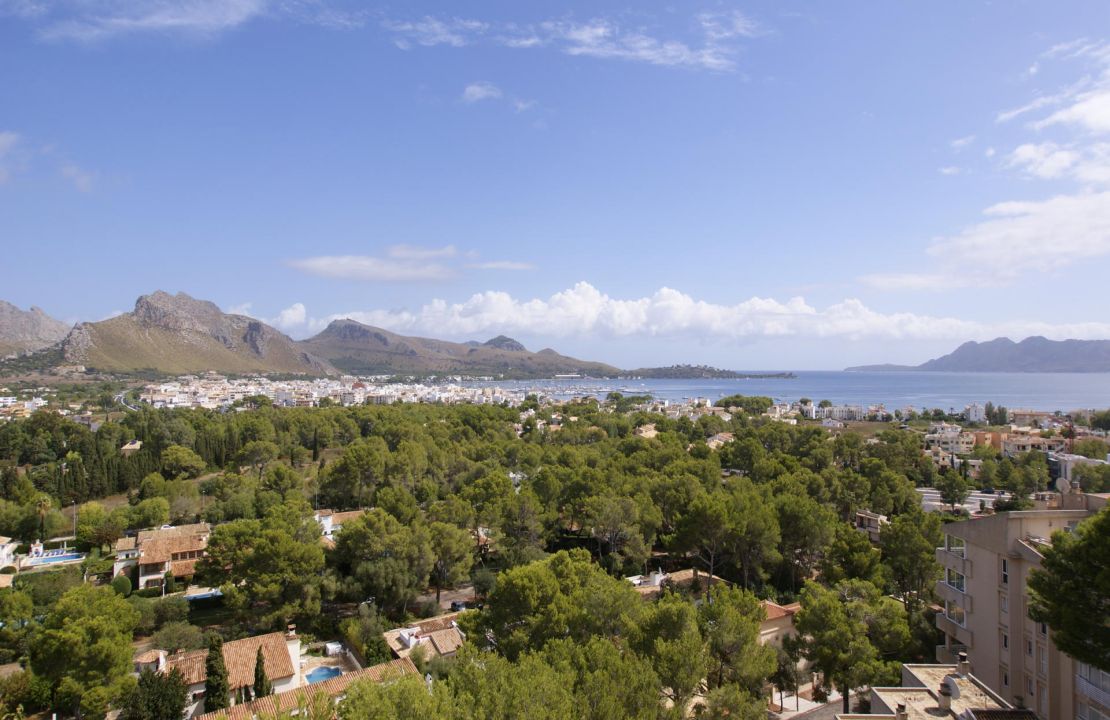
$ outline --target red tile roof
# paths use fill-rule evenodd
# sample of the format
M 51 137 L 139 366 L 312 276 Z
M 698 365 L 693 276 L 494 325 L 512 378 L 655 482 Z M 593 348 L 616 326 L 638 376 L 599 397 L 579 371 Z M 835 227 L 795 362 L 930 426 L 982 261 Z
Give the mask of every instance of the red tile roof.
M 295 669 L 287 647 L 285 633 L 277 632 L 228 642 L 223 645 L 223 654 L 228 676 L 228 686 L 232 690 L 253 684 L 255 667 L 258 649 L 262 647 L 266 673 L 271 680 L 280 680 L 294 675 Z M 207 649 L 167 656 L 166 673 L 175 668 L 179 670 L 188 685 L 205 682 Z
M 296 709 L 302 701 L 307 703 L 313 695 L 323 694 L 334 699 L 341 697 L 352 684 L 359 681 L 368 681 L 378 683 L 389 681 L 405 675 L 420 674 L 411 660 L 404 658 L 338 676 L 332 679 L 261 698 L 226 709 L 204 714 L 193 720 L 252 720 L 257 717 L 270 716 Z

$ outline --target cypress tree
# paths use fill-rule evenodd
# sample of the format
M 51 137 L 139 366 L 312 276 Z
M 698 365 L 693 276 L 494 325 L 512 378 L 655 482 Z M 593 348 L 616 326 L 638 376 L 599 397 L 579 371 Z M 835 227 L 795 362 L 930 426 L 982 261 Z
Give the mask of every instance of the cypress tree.
M 206 659 L 205 704 L 205 712 L 227 708 L 229 704 L 229 691 L 227 671 L 222 652 L 223 641 L 218 635 L 213 635 L 209 642 L 209 651 Z
M 272 686 L 265 669 L 265 662 L 261 645 L 259 646 L 256 657 L 256 662 L 254 672 L 254 680 L 253 689 L 255 698 L 263 697 L 272 694 Z

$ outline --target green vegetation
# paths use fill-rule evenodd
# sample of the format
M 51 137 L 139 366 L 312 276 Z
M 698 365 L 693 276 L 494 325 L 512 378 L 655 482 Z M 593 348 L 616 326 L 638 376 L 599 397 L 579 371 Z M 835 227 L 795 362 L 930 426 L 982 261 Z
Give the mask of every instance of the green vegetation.
M 229 696 L 219 642 L 293 625 L 314 637 L 342 637 L 370 664 L 389 658 L 380 633 L 429 611 L 444 591 L 472 580 L 484 606 L 459 617 L 469 642 L 455 661 L 433 660 L 422 667 L 436 678 L 432 691 L 412 680 L 353 689 L 338 712 L 349 717 L 513 717 L 539 707 L 549 717 L 659 718 L 697 704 L 703 717 L 758 718 L 767 679 L 791 688 L 790 652 L 820 664 L 833 687 L 853 690 L 888 678 L 897 661 L 925 660 L 938 639 L 928 620 L 938 529 L 935 518 L 921 515 L 915 487 L 937 480 L 916 433 L 885 429 L 868 441 L 851 432 L 832 435 L 819 426 L 790 426 L 758 417 L 771 399 L 735 396 L 721 403 L 744 409 L 727 421 L 718 415 L 675 419 L 639 410 L 638 398 L 613 397 L 552 407 L 530 404 L 534 417 L 508 407 L 431 405 L 283 408 L 252 400 L 237 412 L 141 410 L 102 424 L 97 432 L 45 412 L 0 427 L 0 532 L 26 537 L 66 531 L 60 511 L 77 502 L 77 544 L 104 555 L 123 533 L 167 523 L 213 522 L 206 557 L 197 563 L 197 582 L 220 587 L 224 599 L 191 611 L 181 597 L 150 598 L 106 574 L 84 583 L 80 568 L 18 576 L 15 589 L 0 592 L 0 650 L 11 661 L 31 657 L 26 679 L 0 687 L 4 707 L 47 688 L 35 708 L 94 715 L 111 706 L 153 718 L 177 701 L 172 689 L 126 678 L 134 636 L 150 636 L 158 648 L 208 648 L 208 710 Z M 758 645 L 763 599 L 799 602 L 815 637 L 850 640 L 829 657 L 820 642 L 777 650 Z M 701 582 L 645 600 L 623 576 L 694 567 Z M 991 464 L 1015 494 L 1047 481 L 1047 466 L 1033 456 Z M 878 548 L 848 523 L 862 507 L 891 517 Z M 313 508 L 366 511 L 346 518 L 331 547 L 323 547 Z M 70 649 L 96 637 L 97 663 Z M 736 439 L 713 451 L 705 440 L 724 431 Z M 639 437 L 633 430 L 654 423 L 656 438 Z M 119 448 L 133 439 L 143 448 L 124 457 Z
M 1034 570 L 1029 579 L 1030 599 L 1030 614 L 1036 620 L 1047 623 L 1052 629 L 1053 639 L 1059 649 L 1080 661 L 1110 673 L 1110 628 L 1105 621 L 1110 615 L 1110 507 L 1104 507 L 1099 513 L 1079 524 L 1074 533 L 1056 532 L 1052 538 L 1052 545 L 1043 550 L 1044 558 L 1041 569 Z

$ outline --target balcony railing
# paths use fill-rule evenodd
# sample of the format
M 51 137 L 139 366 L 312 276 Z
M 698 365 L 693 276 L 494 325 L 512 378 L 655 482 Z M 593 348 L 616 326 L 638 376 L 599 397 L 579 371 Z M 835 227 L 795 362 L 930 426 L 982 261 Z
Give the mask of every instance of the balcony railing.
M 1110 707 L 1110 692 L 1106 691 L 1077 674 L 1076 677 L 1076 692 L 1095 701 L 1103 707 Z

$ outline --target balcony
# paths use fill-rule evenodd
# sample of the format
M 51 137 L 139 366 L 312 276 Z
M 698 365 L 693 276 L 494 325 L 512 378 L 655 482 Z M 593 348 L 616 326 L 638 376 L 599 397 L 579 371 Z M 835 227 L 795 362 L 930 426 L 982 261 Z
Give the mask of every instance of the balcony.
M 962 552 L 949 550 L 943 547 L 940 547 L 935 549 L 935 556 L 936 560 L 941 567 L 954 570 L 962 574 L 966 577 L 972 577 L 972 561 L 964 557 Z
M 936 583 L 935 588 L 935 592 L 940 599 L 959 606 L 967 613 L 972 612 L 973 606 L 973 600 L 971 596 L 950 585 L 942 580 Z
M 944 644 L 935 646 L 935 659 L 938 664 L 955 664 L 958 660 L 958 653 L 967 651 L 967 646 L 959 644 L 948 645 Z
M 936 626 L 950 638 L 955 638 L 959 643 L 971 647 L 973 635 L 970 630 L 960 626 L 942 614 L 938 613 L 935 618 Z
M 1075 679 L 1076 689 L 1077 693 L 1094 701 L 1105 708 L 1110 706 L 1110 693 L 1089 681 L 1077 673 Z

